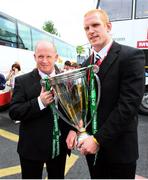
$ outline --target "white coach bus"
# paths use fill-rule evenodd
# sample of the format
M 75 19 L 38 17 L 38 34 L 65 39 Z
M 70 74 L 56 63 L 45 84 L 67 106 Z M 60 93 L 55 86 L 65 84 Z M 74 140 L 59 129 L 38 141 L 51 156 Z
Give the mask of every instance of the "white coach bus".
M 4 74 L 6 76 L 10 70 L 13 63 L 17 62 L 20 64 L 22 72 L 26 73 L 27 72 L 31 71 L 35 66 L 35 62 L 33 57 L 33 53 L 35 46 L 36 42 L 42 39 L 46 39 L 54 43 L 57 49 L 58 55 L 59 53 L 59 58 L 57 62 L 57 64 L 60 68 L 64 64 L 65 60 L 69 60 L 76 61 L 77 58 L 76 47 L 64 41 L 60 38 L 56 36 L 39 29 L 38 29 L 19 20 L 13 17 L 2 12 L 0 12 L 0 73 Z M 0 108 L 8 104 L 9 104 L 11 98 L 10 93 L 10 88 L 6 86 L 5 90 L 0 90 Z

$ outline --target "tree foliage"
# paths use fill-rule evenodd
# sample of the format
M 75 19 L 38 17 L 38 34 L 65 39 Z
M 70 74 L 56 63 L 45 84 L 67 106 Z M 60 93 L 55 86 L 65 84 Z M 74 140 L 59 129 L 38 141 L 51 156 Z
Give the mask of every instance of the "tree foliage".
M 54 23 L 51 21 L 46 21 L 43 26 L 43 30 L 44 30 L 52 34 L 54 34 L 58 36 L 60 36 L 60 35 L 57 30 L 54 26 Z
M 84 47 L 79 45 L 76 47 L 77 54 L 80 55 L 84 53 L 85 51 Z

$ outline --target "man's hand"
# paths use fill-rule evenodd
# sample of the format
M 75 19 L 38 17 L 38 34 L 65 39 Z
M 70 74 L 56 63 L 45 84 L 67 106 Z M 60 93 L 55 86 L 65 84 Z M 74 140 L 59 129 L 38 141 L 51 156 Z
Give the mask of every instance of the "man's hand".
M 77 142 L 76 143 L 77 139 L 77 135 L 75 131 L 71 130 L 70 130 L 66 140 L 67 145 L 68 149 L 72 149 L 71 150 L 75 147 Z
M 45 92 L 44 87 L 42 87 L 40 95 L 40 98 L 44 106 L 46 107 L 54 101 L 54 96 L 52 91 L 46 91 Z
M 95 153 L 99 150 L 99 146 L 100 147 L 98 143 L 96 142 L 95 141 L 93 136 L 88 136 L 87 138 L 83 139 L 77 144 L 77 148 L 79 149 L 80 153 L 85 155 L 88 154 L 97 154 Z

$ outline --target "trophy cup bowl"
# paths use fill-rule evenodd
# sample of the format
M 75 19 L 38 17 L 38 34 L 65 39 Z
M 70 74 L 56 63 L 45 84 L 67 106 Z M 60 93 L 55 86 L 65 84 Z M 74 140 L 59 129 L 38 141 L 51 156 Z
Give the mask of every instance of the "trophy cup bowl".
M 78 130 L 78 142 L 82 139 L 87 137 L 88 135 L 86 132 L 86 128 L 90 122 L 90 121 L 87 120 L 88 107 L 89 97 L 89 91 L 87 79 L 87 70 L 92 67 L 85 67 L 73 70 L 68 71 L 49 77 L 49 81 L 50 85 L 54 89 L 57 99 L 65 113 L 67 117 L 65 117 L 56 107 L 55 110 L 60 117 L 66 122 Z M 98 87 L 98 97 L 97 104 L 98 106 L 100 95 L 100 83 L 99 79 L 97 79 Z M 95 77 L 98 78 L 98 77 L 94 72 Z

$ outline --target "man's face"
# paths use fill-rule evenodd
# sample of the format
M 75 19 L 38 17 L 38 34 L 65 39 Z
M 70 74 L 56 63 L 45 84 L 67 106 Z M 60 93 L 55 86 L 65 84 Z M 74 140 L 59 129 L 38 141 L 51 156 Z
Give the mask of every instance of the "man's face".
M 90 14 L 84 17 L 84 28 L 88 39 L 90 43 L 94 48 L 97 52 L 98 51 L 101 49 L 109 42 L 110 38 L 109 31 L 110 33 L 111 27 L 111 23 L 107 23 L 107 24 L 103 22 L 103 20 L 101 19 L 99 14 L 95 13 L 91 14 Z
M 44 73 L 48 74 L 52 73 L 52 72 L 54 68 L 54 64 L 58 56 L 55 51 L 54 48 L 43 44 L 43 45 L 40 46 L 36 49 L 35 54 L 34 56 L 37 64 L 37 68 Z

